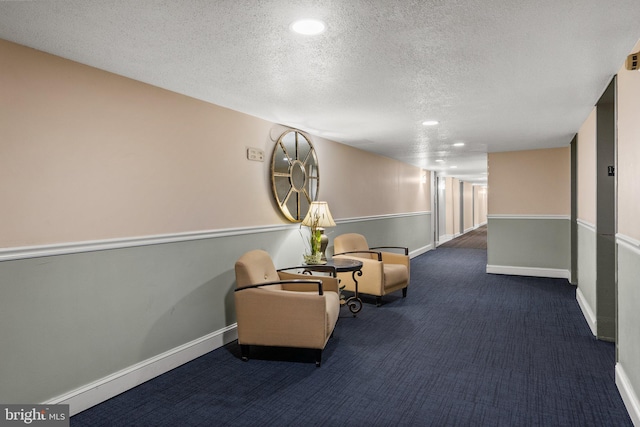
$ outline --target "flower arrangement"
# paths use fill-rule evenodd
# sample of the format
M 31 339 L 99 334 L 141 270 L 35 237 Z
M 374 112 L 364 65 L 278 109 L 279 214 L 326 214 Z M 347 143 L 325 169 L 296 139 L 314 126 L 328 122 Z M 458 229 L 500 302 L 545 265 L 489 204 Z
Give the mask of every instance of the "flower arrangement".
M 310 230 L 310 235 L 307 239 L 303 238 L 308 245 L 305 252 L 304 257 L 305 263 L 310 264 L 317 264 L 321 263 L 322 252 L 321 251 L 321 238 L 323 229 L 319 225 L 322 215 L 319 211 L 309 212 L 309 214 L 302 225 L 308 226 Z
M 324 255 L 324 250 L 328 242 L 328 238 L 324 233 L 325 227 L 332 227 L 336 225 L 330 212 L 327 202 L 321 201 L 313 201 L 310 205 L 307 214 L 302 222 L 301 226 L 303 225 L 309 227 L 310 235 L 306 239 L 301 231 L 306 247 L 304 258 L 306 264 L 322 264 L 326 262 Z

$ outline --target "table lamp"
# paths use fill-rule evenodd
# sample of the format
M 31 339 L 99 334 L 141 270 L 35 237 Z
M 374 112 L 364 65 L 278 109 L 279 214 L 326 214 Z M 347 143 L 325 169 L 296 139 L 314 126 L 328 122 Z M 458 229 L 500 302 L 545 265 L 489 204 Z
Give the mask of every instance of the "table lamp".
M 320 244 L 321 260 L 326 261 L 325 251 L 328 244 L 328 238 L 324 233 L 325 227 L 331 227 L 336 226 L 326 201 L 315 201 L 310 204 L 309 210 L 302 223 L 302 224 L 311 228 L 311 235 L 314 236 L 317 229 L 321 233 L 320 240 Z

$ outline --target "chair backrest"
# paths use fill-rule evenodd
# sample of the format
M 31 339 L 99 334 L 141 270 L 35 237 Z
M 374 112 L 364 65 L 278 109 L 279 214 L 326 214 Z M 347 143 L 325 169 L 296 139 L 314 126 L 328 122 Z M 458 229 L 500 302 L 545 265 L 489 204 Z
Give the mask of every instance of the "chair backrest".
M 359 251 L 368 251 L 369 249 L 366 239 L 363 235 L 355 233 L 348 233 L 335 237 L 334 242 L 334 253 L 337 254 L 342 252 Z M 354 256 L 359 256 L 365 258 L 373 258 L 368 254 L 364 253 L 360 255 L 354 253 Z
M 262 283 L 281 280 L 269 254 L 265 251 L 261 250 L 252 250 L 241 256 L 235 263 L 235 271 L 237 288 L 241 288 L 247 286 Z

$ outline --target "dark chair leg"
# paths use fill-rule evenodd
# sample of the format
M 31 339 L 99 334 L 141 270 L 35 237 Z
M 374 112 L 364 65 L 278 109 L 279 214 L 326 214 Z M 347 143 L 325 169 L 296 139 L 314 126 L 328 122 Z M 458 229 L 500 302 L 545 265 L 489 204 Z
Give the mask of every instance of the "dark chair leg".
M 322 349 L 316 349 L 315 352 L 315 361 L 316 367 L 320 367 L 321 365 L 322 353 Z
M 407 290 L 408 288 L 406 287 L 402 289 L 402 294 L 404 299 L 407 295 Z
M 382 297 L 380 296 L 376 296 L 376 306 L 379 307 L 382 305 Z
M 246 362 L 247 361 L 249 360 L 249 345 L 240 345 L 241 352 L 241 356 L 242 360 Z

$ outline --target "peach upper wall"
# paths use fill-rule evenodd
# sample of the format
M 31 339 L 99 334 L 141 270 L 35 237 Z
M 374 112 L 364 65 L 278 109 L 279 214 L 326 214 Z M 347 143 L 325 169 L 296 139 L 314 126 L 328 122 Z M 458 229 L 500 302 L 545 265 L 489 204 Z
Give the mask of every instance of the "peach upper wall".
M 596 109 L 594 108 L 579 130 L 577 140 L 577 187 L 578 219 L 582 220 L 590 224 L 595 226 L 596 222 Z
M 570 147 L 561 148 L 495 153 L 488 154 L 488 214 L 523 215 L 570 215 Z
M 453 229 L 454 235 L 461 234 L 460 225 L 461 206 L 460 205 L 460 180 L 453 177 L 452 181 L 452 193 L 453 201 L 452 199 L 453 209 Z
M 422 170 L 410 165 L 321 138 L 313 138 L 314 144 L 319 157 L 321 175 L 320 180 L 319 198 L 328 202 L 334 217 L 343 218 L 411 212 L 430 211 L 430 177 L 428 173 L 426 183 L 422 183 Z
M 486 187 L 475 186 L 473 187 L 474 195 L 476 202 L 474 205 L 475 210 L 474 219 L 474 226 L 478 225 L 483 224 L 487 221 L 487 191 Z
M 8 42 L 0 40 L 0 174 L 0 199 L 3 205 L 0 227 L 0 248 L 162 234 L 287 223 L 272 200 L 269 171 L 272 146 L 285 128 L 263 120 Z M 429 211 L 429 185 L 421 183 L 421 169 L 319 138 L 313 138 L 320 164 L 320 199 L 328 200 L 335 218 Z M 265 163 L 246 160 L 246 147 L 256 147 L 265 151 Z
M 617 87 L 618 105 L 618 151 L 617 162 L 618 196 L 618 232 L 632 238 L 640 240 L 640 195 L 640 72 L 626 70 L 623 65 L 618 74 Z M 630 53 L 640 51 L 640 41 L 639 41 Z
M 464 187 L 464 228 L 463 232 L 473 227 L 473 222 L 474 212 L 472 208 L 474 199 L 473 192 L 473 185 L 465 181 L 463 185 Z
M 445 222 L 446 234 L 452 236 L 455 234 L 455 229 L 454 224 L 455 220 L 454 211 L 454 179 L 450 177 L 445 177 L 445 214 L 446 220 Z

